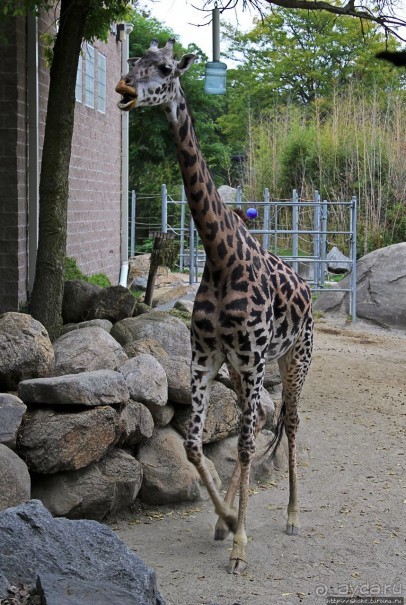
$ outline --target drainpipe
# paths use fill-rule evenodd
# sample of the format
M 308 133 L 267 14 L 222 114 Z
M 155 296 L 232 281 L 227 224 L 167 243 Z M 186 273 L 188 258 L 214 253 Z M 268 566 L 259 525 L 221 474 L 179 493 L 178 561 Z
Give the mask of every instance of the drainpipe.
M 32 291 L 35 275 L 36 261 L 38 242 L 39 185 L 39 137 L 38 133 L 39 121 L 39 101 L 38 78 L 38 18 L 33 15 L 27 15 L 27 106 L 28 130 L 27 135 L 28 145 L 28 168 L 27 172 L 28 200 L 28 262 L 27 285 L 28 296 Z
M 129 267 L 128 264 L 128 201 L 129 181 L 128 176 L 129 154 L 129 116 L 127 112 L 121 112 L 121 184 L 122 188 L 121 195 L 121 262 L 119 284 L 127 288 L 127 279 Z M 133 30 L 134 26 L 130 23 L 118 24 L 117 32 L 118 38 L 122 42 L 121 63 L 121 73 L 126 74 L 128 70 L 129 46 L 129 35 Z

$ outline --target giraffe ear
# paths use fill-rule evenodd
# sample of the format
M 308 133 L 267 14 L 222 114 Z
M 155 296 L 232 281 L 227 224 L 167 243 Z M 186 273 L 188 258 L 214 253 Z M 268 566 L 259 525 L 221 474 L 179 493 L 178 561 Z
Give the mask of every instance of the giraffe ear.
M 196 59 L 196 55 L 190 53 L 182 56 L 182 57 L 178 62 L 176 68 L 176 75 L 180 76 L 188 70 Z

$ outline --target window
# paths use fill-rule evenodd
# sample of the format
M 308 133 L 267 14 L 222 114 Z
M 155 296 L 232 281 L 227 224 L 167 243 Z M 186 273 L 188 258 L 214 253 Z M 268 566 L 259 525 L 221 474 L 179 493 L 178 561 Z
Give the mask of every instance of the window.
M 102 113 L 106 113 L 106 57 L 102 54 L 98 52 L 98 95 L 97 110 Z
M 94 108 L 94 98 L 95 76 L 94 53 L 94 48 L 88 44 L 86 48 L 85 61 L 85 67 L 86 71 L 85 76 L 85 103 L 87 107 Z
M 82 54 L 81 56 L 80 54 L 79 59 L 76 82 L 75 97 L 78 102 L 82 103 L 83 84 L 82 83 L 83 63 Z

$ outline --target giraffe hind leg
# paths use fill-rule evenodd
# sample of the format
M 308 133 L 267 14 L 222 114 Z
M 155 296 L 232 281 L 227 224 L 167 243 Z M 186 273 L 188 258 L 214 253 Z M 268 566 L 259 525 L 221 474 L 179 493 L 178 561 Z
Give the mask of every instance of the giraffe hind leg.
M 309 318 L 310 331 L 304 330 L 302 335 L 287 354 L 278 361 L 283 387 L 282 397 L 285 408 L 285 430 L 288 441 L 289 467 L 289 499 L 287 511 L 288 515 L 286 529 L 287 535 L 298 535 L 300 530 L 300 513 L 297 492 L 297 467 L 296 444 L 296 435 L 299 424 L 298 407 L 299 399 L 310 364 L 312 347 L 311 327 L 313 321 Z

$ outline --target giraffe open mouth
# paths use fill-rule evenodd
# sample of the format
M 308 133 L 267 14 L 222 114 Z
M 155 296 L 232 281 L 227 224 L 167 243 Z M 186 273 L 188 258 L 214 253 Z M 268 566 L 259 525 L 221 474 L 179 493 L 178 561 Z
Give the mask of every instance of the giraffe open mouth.
M 134 107 L 135 107 L 137 97 L 134 89 L 123 82 L 121 79 L 116 88 L 116 92 L 121 95 L 121 100 L 117 104 L 118 108 L 123 111 L 128 111 Z
M 123 95 L 121 99 L 117 104 L 120 110 L 124 111 L 128 111 L 134 107 L 135 107 L 136 103 L 136 96 L 128 93 L 127 93 Z

